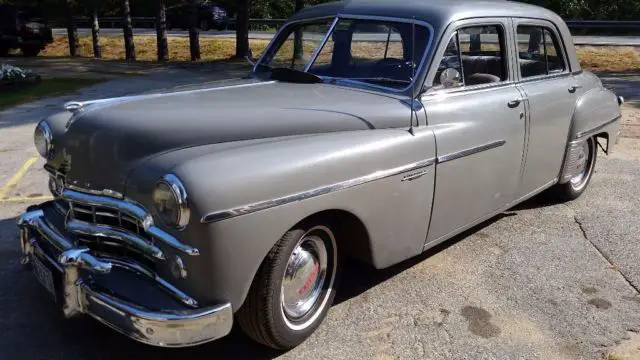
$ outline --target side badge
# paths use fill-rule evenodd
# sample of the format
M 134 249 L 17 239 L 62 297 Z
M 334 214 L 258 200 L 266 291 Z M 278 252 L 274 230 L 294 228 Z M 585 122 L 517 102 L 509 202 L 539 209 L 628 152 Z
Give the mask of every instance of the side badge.
M 427 174 L 429 170 L 425 169 L 420 171 L 405 175 L 402 179 L 403 182 L 408 181 L 412 181 L 421 177 Z

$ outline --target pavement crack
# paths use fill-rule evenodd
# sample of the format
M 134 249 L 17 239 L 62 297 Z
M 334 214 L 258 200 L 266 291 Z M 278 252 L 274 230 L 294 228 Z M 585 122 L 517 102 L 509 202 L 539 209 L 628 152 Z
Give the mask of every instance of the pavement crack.
M 627 277 L 612 260 L 609 255 L 605 252 L 594 242 L 590 239 L 583 225 L 582 220 L 580 220 L 578 216 L 577 211 L 567 204 L 563 204 L 572 212 L 574 221 L 578 226 L 585 240 L 587 240 L 591 245 L 609 265 L 609 267 L 618 273 L 632 289 L 634 289 L 636 293 L 640 295 L 640 287 L 634 285 L 630 278 Z

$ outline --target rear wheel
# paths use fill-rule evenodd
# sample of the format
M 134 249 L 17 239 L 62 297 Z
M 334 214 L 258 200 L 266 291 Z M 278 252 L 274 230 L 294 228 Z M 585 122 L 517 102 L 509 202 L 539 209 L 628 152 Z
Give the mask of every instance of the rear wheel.
M 584 141 L 578 157 L 584 161 L 579 164 L 579 169 L 567 183 L 556 185 L 553 189 L 556 196 L 565 201 L 568 201 L 576 199 L 585 191 L 590 181 L 595 168 L 597 156 L 597 146 L 595 138 L 592 137 Z
M 320 224 L 299 226 L 287 232 L 271 250 L 263 262 L 253 282 L 249 293 L 245 302 L 237 314 L 239 324 L 245 333 L 256 341 L 276 349 L 289 349 L 298 345 L 308 338 L 320 325 L 332 303 L 335 295 L 336 281 L 339 269 L 335 236 L 328 226 Z

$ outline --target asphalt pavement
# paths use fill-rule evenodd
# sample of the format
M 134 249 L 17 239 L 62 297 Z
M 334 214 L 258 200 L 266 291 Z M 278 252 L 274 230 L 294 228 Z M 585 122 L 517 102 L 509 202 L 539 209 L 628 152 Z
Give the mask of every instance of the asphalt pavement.
M 620 46 L 640 46 L 640 36 L 573 36 L 575 45 Z M 235 31 L 221 31 L 212 30 L 208 31 L 201 31 L 200 36 L 204 37 L 235 38 Z M 274 34 L 273 32 L 258 32 L 254 31 L 249 34 L 250 39 L 255 39 L 270 40 Z M 143 36 L 156 36 L 155 29 L 133 28 L 134 35 Z M 123 35 L 122 29 L 116 28 L 104 28 L 99 30 L 101 35 Z M 188 31 L 178 30 L 168 30 L 168 36 L 173 37 L 188 37 Z M 67 35 L 67 30 L 63 28 L 57 28 L 52 30 L 54 35 Z M 91 30 L 85 28 L 77 30 L 80 35 L 91 35 Z
M 159 349 L 136 343 L 88 318 L 64 320 L 31 273 L 21 269 L 15 217 L 28 205 L 47 198 L 46 175 L 32 145 L 32 132 L 36 121 L 58 109 L 64 101 L 145 92 L 181 85 L 220 80 L 225 74 L 172 69 L 170 74 L 161 71 L 142 77 L 125 77 L 88 88 L 75 95 L 47 99 L 0 111 L 0 294 L 0 359 L 213 359 L 285 358 L 407 359 L 600 359 L 602 355 L 614 352 L 622 359 L 640 359 L 640 223 L 640 139 L 622 138 L 612 155 L 599 157 L 594 177 L 586 193 L 577 201 L 561 204 L 543 196 L 535 198 L 414 259 L 381 272 L 354 261 L 346 264 L 336 303 L 318 332 L 299 347 L 287 353 L 274 352 L 251 342 L 236 328 L 229 336 L 218 341 L 191 349 Z M 616 77 L 619 87 L 637 89 Z

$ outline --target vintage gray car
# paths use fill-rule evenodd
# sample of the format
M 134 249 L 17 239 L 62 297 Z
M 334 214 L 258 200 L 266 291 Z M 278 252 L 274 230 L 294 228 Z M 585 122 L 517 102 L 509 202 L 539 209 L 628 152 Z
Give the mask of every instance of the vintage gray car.
M 66 315 L 87 314 L 131 338 L 152 345 L 172 347 L 196 345 L 228 335 L 235 319 L 250 337 L 273 348 L 286 349 L 300 344 L 318 327 L 332 304 L 343 259 L 355 257 L 381 270 L 419 254 L 547 189 L 560 200 L 570 200 L 582 195 L 594 171 L 598 143 L 607 154 L 617 140 L 622 99 L 605 89 L 597 77 L 581 69 L 567 25 L 556 14 L 532 5 L 500 1 L 355 0 L 307 8 L 288 21 L 254 65 L 251 76 L 215 87 L 168 93 L 68 103 L 65 111 L 42 120 L 35 130 L 35 146 L 45 159 L 55 200 L 29 208 L 19 219 L 23 258 Z

